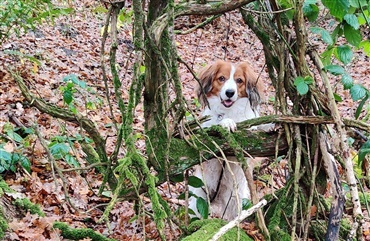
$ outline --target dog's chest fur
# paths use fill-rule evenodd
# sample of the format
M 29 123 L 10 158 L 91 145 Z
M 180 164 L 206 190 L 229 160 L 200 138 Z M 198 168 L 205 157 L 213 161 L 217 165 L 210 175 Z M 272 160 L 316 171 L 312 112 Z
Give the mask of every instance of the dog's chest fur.
M 236 123 L 241 122 L 245 120 L 253 118 L 258 117 L 258 113 L 253 111 L 250 105 L 250 102 L 248 98 L 241 98 L 236 101 L 231 107 L 227 108 L 221 103 L 219 97 L 213 96 L 208 98 L 208 102 L 210 107 L 206 107 L 201 116 L 210 116 L 210 120 L 207 121 L 202 124 L 202 127 L 209 127 L 213 125 L 218 125 L 223 120 L 228 118 L 233 120 Z

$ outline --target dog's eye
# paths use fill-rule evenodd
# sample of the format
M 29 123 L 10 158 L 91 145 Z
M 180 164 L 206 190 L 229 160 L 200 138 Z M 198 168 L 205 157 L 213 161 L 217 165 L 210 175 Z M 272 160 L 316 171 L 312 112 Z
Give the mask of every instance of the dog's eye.
M 220 80 L 218 81 L 224 82 L 225 81 L 225 77 L 224 76 L 220 76 L 218 79 Z
M 237 78 L 236 81 L 236 83 L 240 84 L 244 82 L 243 81 L 241 78 Z

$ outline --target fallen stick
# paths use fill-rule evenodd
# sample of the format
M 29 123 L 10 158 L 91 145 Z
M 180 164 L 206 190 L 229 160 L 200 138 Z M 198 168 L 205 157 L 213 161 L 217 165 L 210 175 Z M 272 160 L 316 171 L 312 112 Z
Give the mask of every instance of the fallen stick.
M 237 225 L 246 218 L 248 217 L 261 208 L 267 204 L 267 201 L 264 199 L 258 203 L 247 210 L 243 210 L 240 215 L 221 228 L 220 229 L 212 238 L 210 241 L 215 241 L 217 240 L 228 231 Z

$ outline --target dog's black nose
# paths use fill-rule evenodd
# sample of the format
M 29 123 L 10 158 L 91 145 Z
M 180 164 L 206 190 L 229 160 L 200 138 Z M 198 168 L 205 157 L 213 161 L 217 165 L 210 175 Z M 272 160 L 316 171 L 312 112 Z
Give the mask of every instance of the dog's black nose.
M 231 98 L 235 93 L 235 91 L 231 89 L 228 89 L 228 91 L 227 89 L 225 93 L 228 98 Z

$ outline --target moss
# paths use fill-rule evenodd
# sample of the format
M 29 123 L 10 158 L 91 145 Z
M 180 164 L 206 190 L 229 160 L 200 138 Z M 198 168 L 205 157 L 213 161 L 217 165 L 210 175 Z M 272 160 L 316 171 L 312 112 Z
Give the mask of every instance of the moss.
M 2 212 L 0 212 L 0 239 L 2 239 L 4 237 L 5 233 L 5 232 L 8 228 L 8 225 L 6 220 L 3 216 Z
M 292 206 L 293 200 L 292 202 L 293 197 L 291 191 L 291 186 L 293 182 L 293 177 L 288 181 L 287 185 L 276 193 L 278 199 L 274 200 L 271 205 L 266 215 L 266 219 L 268 220 L 268 228 L 270 232 L 271 238 L 273 240 L 280 240 L 284 241 L 287 240 L 291 240 L 289 233 L 289 225 L 286 220 L 292 216 Z
M 311 236 L 315 238 L 317 240 L 325 240 L 325 236 L 327 231 L 327 221 L 323 220 L 313 220 L 311 223 L 309 233 L 310 231 Z M 350 219 L 346 218 L 342 218 L 340 225 L 341 225 L 339 232 L 339 237 L 338 241 L 346 241 L 349 234 L 351 229 L 351 225 L 352 221 Z
M 359 193 L 359 197 L 361 205 L 364 206 L 370 205 L 370 193 Z M 352 202 L 350 193 L 348 192 L 346 195 L 346 202 L 345 206 L 348 207 L 349 207 L 353 206 L 353 202 Z
M 33 203 L 27 198 L 19 198 L 21 199 L 17 199 L 14 201 L 14 205 L 24 210 L 28 211 L 32 214 L 37 214 L 41 217 L 45 217 L 45 215 L 42 210 L 41 210 L 39 205 Z
M 190 224 L 188 229 L 192 234 L 182 239 L 182 241 L 197 241 L 210 240 L 216 232 L 228 222 L 220 219 L 206 219 L 204 220 L 199 220 L 195 221 Z M 232 241 L 236 240 L 245 241 L 253 241 L 242 229 L 234 228 L 230 230 L 219 239 L 219 241 Z
M 14 193 L 14 189 L 13 191 L 2 178 L 1 176 L 0 178 L 0 196 L 5 192 Z
M 53 228 L 56 228 L 61 230 L 62 236 L 66 239 L 75 240 L 79 240 L 87 238 L 89 238 L 93 241 L 113 241 L 116 239 L 111 239 L 106 237 L 101 234 L 100 234 L 89 228 L 70 228 L 66 223 L 60 222 L 56 222 L 53 224 Z
M 8 228 L 8 224 L 6 219 L 4 215 L 2 207 L 0 207 L 0 239 L 4 238 L 5 232 Z M 4 192 L 14 192 L 6 183 L 2 178 L 0 175 L 0 197 L 2 196 Z

